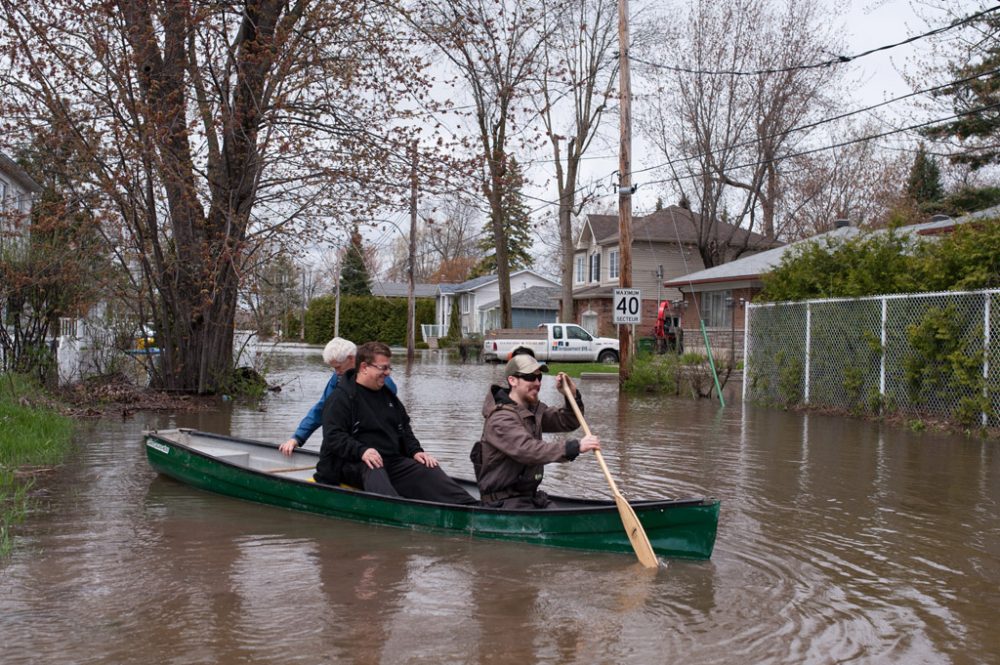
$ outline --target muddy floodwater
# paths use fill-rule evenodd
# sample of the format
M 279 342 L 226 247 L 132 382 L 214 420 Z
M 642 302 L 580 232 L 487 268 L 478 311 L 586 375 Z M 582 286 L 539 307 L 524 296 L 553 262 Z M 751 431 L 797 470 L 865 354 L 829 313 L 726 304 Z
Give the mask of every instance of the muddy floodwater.
M 602 439 L 605 457 L 623 492 L 634 498 L 710 495 L 722 499 L 718 539 L 710 561 L 671 561 L 667 571 L 648 572 L 627 555 L 578 552 L 369 526 L 268 507 L 203 492 L 157 476 L 145 461 L 142 430 L 180 426 L 273 441 L 287 439 L 328 379 L 318 349 L 286 349 L 270 357 L 269 378 L 284 387 L 257 407 L 224 402 L 211 413 L 141 414 L 83 424 L 75 453 L 56 471 L 43 477 L 34 511 L 17 531 L 16 552 L 0 565 L 0 663 L 427 663 L 1000 663 L 1000 460 L 996 443 L 885 427 L 850 419 L 797 414 L 739 404 L 618 395 L 616 383 L 581 382 L 588 423 Z M 431 351 L 407 370 L 398 357 L 394 375 L 424 447 L 455 475 L 472 475 L 467 451 L 482 429 L 480 406 L 488 384 L 501 375 L 495 366 L 457 363 Z M 552 493 L 597 496 L 609 492 L 597 462 L 587 454 L 571 464 L 547 467 L 545 486 Z M 558 402 L 552 378 L 544 379 L 541 399 Z M 319 447 L 319 432 L 307 444 Z

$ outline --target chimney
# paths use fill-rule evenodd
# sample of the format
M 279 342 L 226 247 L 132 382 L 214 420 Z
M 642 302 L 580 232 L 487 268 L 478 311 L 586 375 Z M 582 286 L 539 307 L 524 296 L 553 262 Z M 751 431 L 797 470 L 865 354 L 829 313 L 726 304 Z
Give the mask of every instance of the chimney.
M 834 228 L 837 229 L 844 228 L 850 226 L 850 221 L 847 219 L 841 218 L 843 219 L 836 219 L 834 222 Z

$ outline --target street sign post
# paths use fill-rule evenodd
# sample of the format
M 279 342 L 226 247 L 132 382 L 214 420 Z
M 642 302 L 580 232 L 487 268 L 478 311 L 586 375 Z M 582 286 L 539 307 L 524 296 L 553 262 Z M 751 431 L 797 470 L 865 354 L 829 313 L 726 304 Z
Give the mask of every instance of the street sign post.
M 617 325 L 626 324 L 637 324 L 641 323 L 641 302 L 640 289 L 634 288 L 615 288 L 613 291 L 613 323 Z

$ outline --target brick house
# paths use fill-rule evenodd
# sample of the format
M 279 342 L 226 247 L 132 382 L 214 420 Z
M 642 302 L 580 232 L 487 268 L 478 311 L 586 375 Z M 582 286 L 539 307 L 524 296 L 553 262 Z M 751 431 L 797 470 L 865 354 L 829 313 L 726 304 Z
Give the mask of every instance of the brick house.
M 632 217 L 632 288 L 639 288 L 642 296 L 641 324 L 637 328 L 638 337 L 650 336 L 656 317 L 658 303 L 664 300 L 677 301 L 681 300 L 681 291 L 674 286 L 666 287 L 663 282 L 703 269 L 704 264 L 698 250 L 700 223 L 699 216 L 679 206 L 670 206 L 647 215 Z M 612 291 L 619 286 L 620 254 L 620 239 L 617 215 L 588 215 L 575 245 L 573 289 L 573 317 L 580 325 L 595 335 L 614 336 L 618 333 L 612 321 Z M 761 251 L 782 244 L 719 221 L 713 228 L 715 238 L 729 238 L 727 258 Z

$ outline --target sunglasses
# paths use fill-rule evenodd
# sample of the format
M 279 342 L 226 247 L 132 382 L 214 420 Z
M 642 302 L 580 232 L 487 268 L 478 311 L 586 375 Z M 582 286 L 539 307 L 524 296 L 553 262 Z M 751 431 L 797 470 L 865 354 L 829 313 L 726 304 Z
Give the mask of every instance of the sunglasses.
M 380 371 L 381 373 L 386 374 L 390 373 L 393 369 L 391 365 L 392 364 L 380 365 L 372 363 L 366 363 L 370 366 Z
M 522 373 L 516 373 L 512 375 L 522 380 L 534 382 L 535 381 L 541 381 L 543 376 L 541 373 L 526 374 Z

